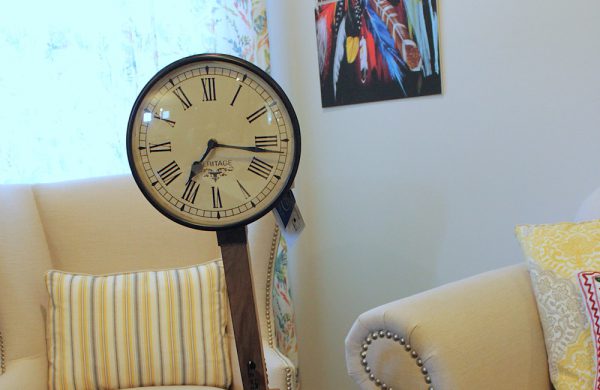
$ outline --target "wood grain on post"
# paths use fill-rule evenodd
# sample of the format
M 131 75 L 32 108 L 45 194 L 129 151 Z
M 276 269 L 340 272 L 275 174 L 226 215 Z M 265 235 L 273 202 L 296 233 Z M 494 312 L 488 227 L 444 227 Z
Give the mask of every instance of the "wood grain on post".
M 218 243 L 221 249 L 233 326 L 242 382 L 244 390 L 268 390 L 264 356 L 254 296 L 254 291 L 250 259 L 247 242 L 247 231 L 245 226 L 217 232 Z

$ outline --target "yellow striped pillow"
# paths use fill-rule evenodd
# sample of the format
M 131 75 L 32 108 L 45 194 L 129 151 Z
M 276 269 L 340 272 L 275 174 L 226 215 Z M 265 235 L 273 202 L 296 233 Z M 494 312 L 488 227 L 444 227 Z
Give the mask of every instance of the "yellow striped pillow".
M 227 321 L 225 284 L 222 262 L 212 262 L 187 268 L 157 271 L 148 271 L 100 276 L 74 274 L 50 270 L 45 277 L 49 295 L 48 326 L 49 390 L 88 389 L 116 389 L 163 385 L 200 385 L 227 388 L 231 382 L 231 369 L 225 329 Z

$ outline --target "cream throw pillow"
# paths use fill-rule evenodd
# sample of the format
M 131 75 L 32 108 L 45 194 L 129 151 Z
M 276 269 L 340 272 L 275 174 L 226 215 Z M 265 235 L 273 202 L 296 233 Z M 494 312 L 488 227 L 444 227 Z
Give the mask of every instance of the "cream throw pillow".
M 49 388 L 53 390 L 88 389 L 117 389 L 163 385 L 201 385 L 227 388 L 231 382 L 231 371 L 228 346 L 225 331 L 227 321 L 225 284 L 222 262 L 212 262 L 187 268 L 157 271 L 148 271 L 100 276 L 72 274 L 59 271 L 49 271 L 45 277 L 49 293 L 48 330 Z
M 593 389 L 597 373 L 594 346 L 591 335 L 591 329 L 578 280 L 578 272 L 600 269 L 600 221 L 580 223 L 563 223 L 554 225 L 518 226 L 516 232 L 527 260 L 542 326 L 548 355 L 551 381 L 557 390 L 570 389 L 574 390 Z

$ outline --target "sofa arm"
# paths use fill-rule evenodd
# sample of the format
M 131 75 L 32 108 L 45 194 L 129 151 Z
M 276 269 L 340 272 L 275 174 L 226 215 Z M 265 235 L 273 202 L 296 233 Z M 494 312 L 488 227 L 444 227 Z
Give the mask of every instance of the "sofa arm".
M 264 347 L 264 353 L 268 374 L 268 384 L 269 389 L 293 390 L 297 388 L 296 380 L 297 376 L 296 369 L 292 362 L 282 353 L 280 351 L 265 344 Z
M 363 390 L 388 389 L 485 389 L 490 390 L 513 389 L 550 390 L 547 360 L 542 331 L 528 273 L 523 264 L 489 272 L 381 306 L 359 316 L 346 338 L 346 359 L 348 372 Z
M 47 359 L 44 354 L 8 361 L 6 368 L 6 372 L 0 376 L 0 390 L 26 389 L 29 390 L 48 390 L 48 376 Z

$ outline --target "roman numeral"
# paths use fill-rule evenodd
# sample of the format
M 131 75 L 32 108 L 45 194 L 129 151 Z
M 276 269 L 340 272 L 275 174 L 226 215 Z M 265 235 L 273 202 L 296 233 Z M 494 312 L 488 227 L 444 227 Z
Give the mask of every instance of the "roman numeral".
M 246 199 L 251 197 L 251 195 L 244 187 L 239 181 L 240 180 L 236 180 L 239 187 L 244 195 L 244 196 Z
M 222 202 L 219 188 L 217 187 L 212 187 L 213 209 L 214 208 L 222 208 Z
M 250 115 L 246 117 L 249 123 L 252 123 L 263 115 L 267 113 L 267 108 L 264 106 L 263 106 L 256 111 Z
M 242 87 L 242 85 L 239 85 L 237 90 L 230 104 L 230 106 L 234 106 L 236 100 L 239 94 Z
M 277 139 L 279 138 L 276 136 L 255 136 L 255 146 L 263 148 L 268 147 L 276 147 L 278 144 Z
M 165 184 L 168 185 L 172 183 L 175 179 L 181 175 L 181 170 L 175 161 L 171 162 L 157 172 L 158 176 L 162 179 Z
M 163 121 L 169 125 L 169 126 L 174 127 L 176 123 L 176 122 L 168 119 L 169 112 L 168 111 L 164 112 L 161 112 L 160 115 L 158 113 L 154 113 L 151 111 L 145 108 L 142 119 L 144 124 L 147 125 L 153 120 L 151 119 L 157 119 Z
M 169 152 L 172 150 L 170 141 L 158 144 L 154 144 L 150 143 L 149 145 L 149 149 L 150 153 L 157 152 Z
M 166 123 L 170 125 L 168 126 L 174 127 L 176 123 L 177 122 L 164 118 L 160 117 L 158 114 L 154 114 L 153 117 L 156 119 L 158 119 L 165 122 Z
M 254 157 L 252 161 L 249 166 L 248 170 L 253 173 L 267 180 L 273 168 L 273 166 L 255 157 Z
M 183 193 L 182 198 L 186 201 L 191 203 L 195 203 L 195 200 L 198 192 L 199 186 L 197 182 L 193 180 L 189 180 Z
M 203 88 L 203 101 L 216 101 L 216 87 L 215 80 L 214 76 L 209 78 L 203 78 L 201 79 Z
M 189 109 L 192 105 L 191 101 L 189 99 L 182 89 L 181 87 L 177 87 L 173 92 L 176 96 L 181 102 L 185 110 Z

